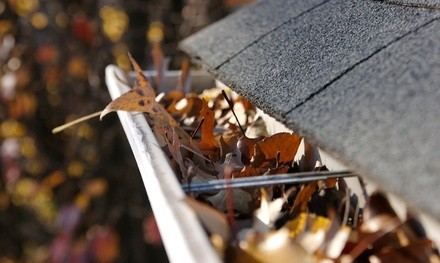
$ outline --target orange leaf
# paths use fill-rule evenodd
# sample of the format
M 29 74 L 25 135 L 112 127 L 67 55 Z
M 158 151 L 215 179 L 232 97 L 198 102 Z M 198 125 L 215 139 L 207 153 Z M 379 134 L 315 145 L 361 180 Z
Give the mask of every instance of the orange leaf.
M 261 140 L 261 138 L 249 138 L 245 136 L 242 136 L 239 140 L 237 144 L 239 151 L 240 149 L 241 155 L 241 160 L 245 165 L 250 164 L 250 162 L 251 158 L 254 153 L 254 150 L 255 144 Z
M 302 212 L 307 212 L 307 206 L 310 199 L 313 194 L 317 189 L 317 182 L 313 182 L 309 184 L 302 188 L 295 200 L 291 210 L 293 215 L 296 215 Z
M 201 111 L 199 120 L 204 120 L 201 127 L 201 139 L 198 143 L 197 141 L 197 146 L 204 152 L 208 152 L 208 155 L 212 154 L 212 152 L 217 150 L 219 146 L 217 141 L 214 135 L 214 128 L 215 124 L 214 113 L 208 106 L 207 102 L 203 100 L 203 106 Z
M 256 176 L 261 175 L 261 170 L 262 169 L 251 166 L 245 166 L 242 170 L 238 172 L 234 172 L 233 175 L 234 178 L 247 177 Z
M 290 164 L 293 160 L 296 154 L 301 141 L 301 137 L 295 134 L 283 133 L 278 133 L 266 138 L 259 142 L 255 144 L 255 152 L 251 160 L 251 164 L 254 166 L 266 166 L 272 162 L 276 161 L 280 164 Z

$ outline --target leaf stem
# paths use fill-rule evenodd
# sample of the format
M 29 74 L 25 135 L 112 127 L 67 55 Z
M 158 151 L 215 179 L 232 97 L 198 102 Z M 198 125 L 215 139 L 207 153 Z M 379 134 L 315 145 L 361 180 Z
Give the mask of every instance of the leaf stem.
M 79 118 L 72 121 L 64 124 L 60 126 L 56 127 L 52 130 L 52 133 L 55 134 L 60 132 L 68 128 L 77 124 L 98 116 L 102 113 L 102 111 L 98 111 L 98 112 L 93 113 Z

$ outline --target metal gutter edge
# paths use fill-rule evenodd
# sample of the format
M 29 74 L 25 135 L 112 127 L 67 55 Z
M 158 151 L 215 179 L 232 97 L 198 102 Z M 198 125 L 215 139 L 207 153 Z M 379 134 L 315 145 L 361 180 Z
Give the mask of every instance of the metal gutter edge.
M 161 235 L 168 257 L 170 262 L 221 262 L 210 243 L 207 236 L 196 215 L 187 204 L 185 201 L 185 195 L 177 181 L 173 172 L 145 118 L 142 113 L 132 113 L 117 111 L 118 115 L 131 147 L 140 171 L 142 179 L 150 201 Z M 129 88 L 122 84 L 120 80 L 125 80 L 124 73 L 116 66 L 110 65 L 106 67 L 105 74 L 106 81 L 112 100 L 129 90 Z

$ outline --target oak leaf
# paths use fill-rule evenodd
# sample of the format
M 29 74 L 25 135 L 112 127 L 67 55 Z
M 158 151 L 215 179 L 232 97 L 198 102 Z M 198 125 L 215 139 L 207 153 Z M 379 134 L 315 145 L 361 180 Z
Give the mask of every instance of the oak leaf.
M 177 124 L 170 114 L 165 110 L 161 104 L 157 103 L 155 99 L 156 95 L 154 90 L 151 84 L 148 80 L 135 60 L 130 56 L 131 61 L 136 74 L 137 83 L 133 89 L 123 94 L 108 104 L 100 115 L 100 120 L 106 115 L 111 112 L 119 110 L 128 111 L 136 111 L 148 113 L 155 124 L 163 125 L 168 124 L 176 127 Z

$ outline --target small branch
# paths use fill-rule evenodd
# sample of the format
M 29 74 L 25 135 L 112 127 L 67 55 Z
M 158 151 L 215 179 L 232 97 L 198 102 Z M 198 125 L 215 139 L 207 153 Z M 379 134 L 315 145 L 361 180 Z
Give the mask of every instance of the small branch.
M 234 110 L 233 109 L 233 104 L 228 97 L 225 91 L 223 90 L 222 89 L 222 94 L 230 107 L 233 114 L 241 131 L 243 135 L 244 136 L 245 136 L 245 132 L 239 121 L 237 116 Z
M 205 119 L 206 118 L 202 118 L 197 127 L 191 135 L 190 138 L 192 140 L 200 129 Z

